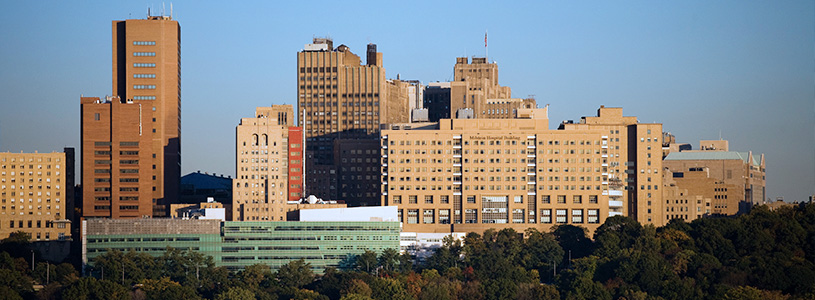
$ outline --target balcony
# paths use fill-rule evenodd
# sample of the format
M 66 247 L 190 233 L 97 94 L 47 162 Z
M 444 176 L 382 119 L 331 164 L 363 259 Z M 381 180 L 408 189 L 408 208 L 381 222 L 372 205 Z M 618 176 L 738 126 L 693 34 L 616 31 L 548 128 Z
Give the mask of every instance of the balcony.
M 457 136 L 453 136 L 453 139 L 459 139 L 463 138 L 459 135 L 455 135 Z
M 536 195 L 536 192 L 534 191 L 529 191 L 528 190 L 527 195 Z
M 609 207 L 612 208 L 622 208 L 623 206 L 623 201 L 610 200 L 609 203 Z
M 622 216 L 623 214 L 622 212 L 618 212 L 610 211 L 609 213 L 609 217 L 618 216 Z
M 623 196 L 623 191 L 617 190 L 609 190 L 608 193 L 609 196 Z

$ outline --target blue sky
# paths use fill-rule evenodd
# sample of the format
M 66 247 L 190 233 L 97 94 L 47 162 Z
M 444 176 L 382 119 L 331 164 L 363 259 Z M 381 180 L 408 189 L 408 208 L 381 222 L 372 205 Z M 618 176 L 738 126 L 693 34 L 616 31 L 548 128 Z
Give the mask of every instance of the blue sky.
M 728 138 L 732 150 L 767 154 L 767 196 L 783 196 L 788 201 L 803 200 L 815 192 L 815 1 L 589 1 L 557 3 L 541 1 L 401 2 L 380 1 L 362 2 L 314 1 L 280 4 L 265 1 L 232 3 L 203 1 L 173 1 L 173 13 L 182 26 L 182 169 L 184 174 L 197 170 L 234 175 L 234 130 L 241 117 L 252 116 L 255 107 L 276 104 L 296 104 L 296 53 L 315 36 L 331 36 L 336 45 L 345 44 L 360 55 L 368 42 L 375 43 L 383 54 L 388 78 L 417 79 L 424 82 L 448 81 L 457 56 L 484 55 L 484 31 L 489 31 L 489 58 L 499 63 L 500 85 L 511 86 L 514 98 L 535 95 L 539 105 L 550 104 L 550 128 L 556 128 L 558 122 L 595 114 L 600 105 L 624 107 L 624 114 L 638 117 L 641 122 L 660 122 L 681 141 L 697 146 L 700 139 Z M 146 17 L 147 7 L 160 12 L 162 2 L 122 1 L 76 2 L 64 1 L 15 1 L 6 3 L 0 14 L 0 151 L 48 152 L 79 146 L 79 96 L 103 96 L 111 93 L 111 20 Z M 30 119 L 42 119 L 41 125 L 31 126 Z M 163 4 L 169 14 L 170 1 Z

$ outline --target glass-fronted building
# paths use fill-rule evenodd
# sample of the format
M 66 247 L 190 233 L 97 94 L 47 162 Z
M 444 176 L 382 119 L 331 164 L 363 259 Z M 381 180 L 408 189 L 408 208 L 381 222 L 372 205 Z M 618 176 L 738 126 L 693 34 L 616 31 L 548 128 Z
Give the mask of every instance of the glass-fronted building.
M 216 266 L 224 266 L 232 270 L 239 270 L 249 265 L 260 263 L 266 264 L 276 269 L 292 260 L 303 259 L 310 264 L 315 272 L 321 273 L 328 267 L 346 268 L 354 256 L 369 250 L 379 253 L 389 248 L 399 251 L 400 226 L 398 222 L 325 222 L 313 221 L 291 222 L 223 222 L 216 220 L 143 219 L 123 220 L 95 219 L 83 221 L 82 245 L 83 263 L 92 265 L 94 258 L 112 250 L 127 251 L 132 250 L 156 256 L 162 255 L 167 247 L 198 251 L 214 258 Z

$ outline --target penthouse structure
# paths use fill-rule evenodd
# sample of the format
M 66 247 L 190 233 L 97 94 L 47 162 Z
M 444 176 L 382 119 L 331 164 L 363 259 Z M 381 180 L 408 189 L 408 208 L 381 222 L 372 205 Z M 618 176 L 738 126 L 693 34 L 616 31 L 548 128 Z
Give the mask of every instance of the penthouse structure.
M 66 148 L 64 153 L 0 153 L 0 221 L 0 239 L 6 238 L 13 232 L 21 231 L 30 234 L 32 241 L 67 240 L 71 238 L 71 229 L 70 212 L 73 208 L 73 198 L 74 172 L 68 171 L 74 167 L 73 163 L 74 159 L 73 148 Z
M 82 174 L 83 200 L 82 215 L 87 218 L 138 218 L 167 216 L 169 203 L 176 201 L 179 193 L 180 177 L 180 25 L 168 16 L 150 16 L 146 19 L 117 21 L 112 21 L 113 59 L 112 67 L 113 95 L 105 98 L 81 97 Z
M 754 205 L 764 204 L 766 183 L 765 170 L 766 166 L 763 154 L 757 156 L 750 152 L 729 151 L 728 140 L 701 140 L 700 145 L 700 150 L 688 150 L 669 153 L 662 163 L 668 176 L 669 174 L 672 181 L 666 182 L 665 193 L 674 197 L 666 197 L 665 202 L 671 207 L 666 207 L 666 219 L 677 218 L 688 219 L 710 214 L 717 215 L 733 215 L 746 212 Z M 695 198 L 697 204 L 706 203 L 704 207 L 692 207 Z
M 233 181 L 233 189 L 232 221 L 284 221 L 286 216 L 286 205 L 288 201 L 299 201 L 302 197 L 302 128 L 294 127 L 294 113 L 292 105 L 274 105 L 270 107 L 258 107 L 253 118 L 242 118 L 240 123 L 236 128 L 236 177 Z

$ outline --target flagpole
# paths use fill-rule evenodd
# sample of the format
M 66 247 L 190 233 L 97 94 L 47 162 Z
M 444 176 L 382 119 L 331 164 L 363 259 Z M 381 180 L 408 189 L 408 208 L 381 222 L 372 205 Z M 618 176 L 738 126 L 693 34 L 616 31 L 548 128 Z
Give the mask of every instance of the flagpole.
M 487 36 L 487 32 L 485 29 L 485 59 L 487 63 L 489 63 L 488 56 L 488 49 Z

